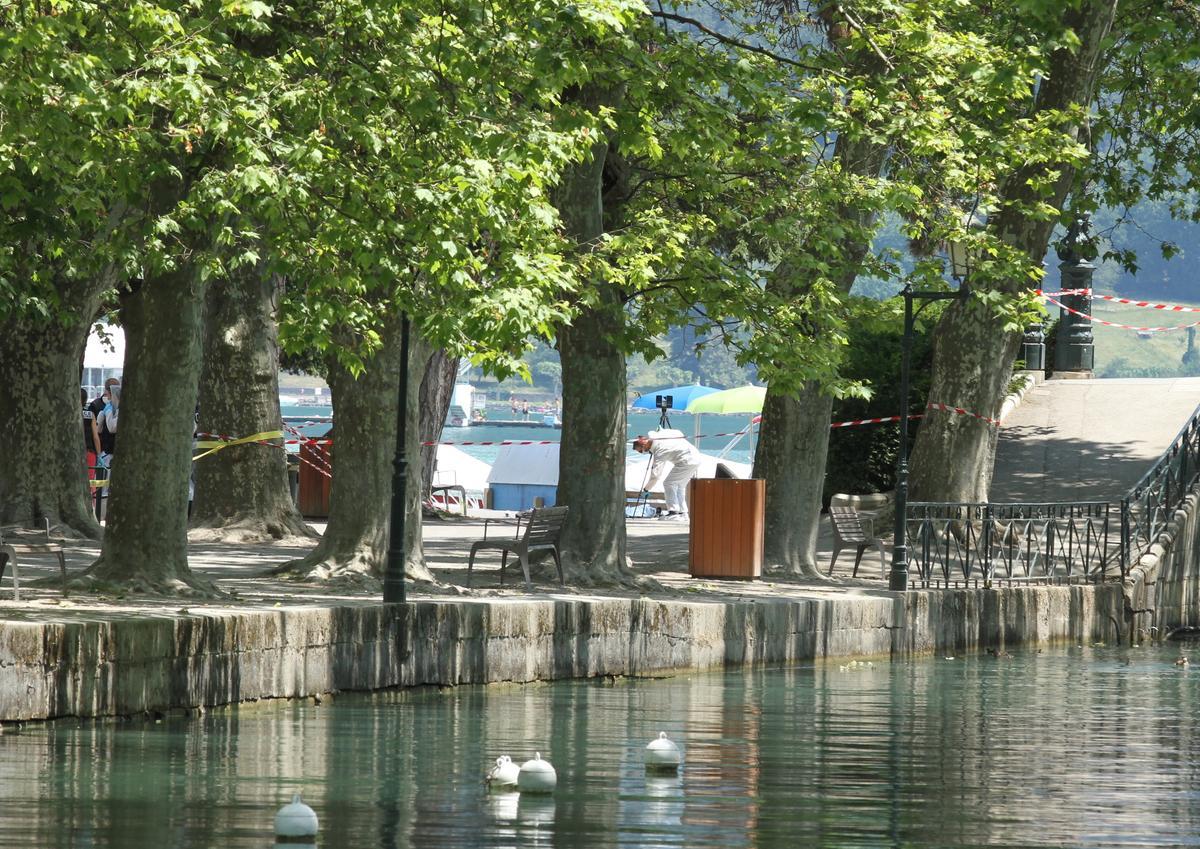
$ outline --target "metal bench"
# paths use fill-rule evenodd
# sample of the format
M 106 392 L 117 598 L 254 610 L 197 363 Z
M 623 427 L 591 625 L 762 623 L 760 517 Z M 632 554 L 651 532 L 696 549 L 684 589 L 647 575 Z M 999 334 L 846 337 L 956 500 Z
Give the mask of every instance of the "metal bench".
M 852 578 L 856 576 L 865 549 L 869 546 L 875 546 L 879 551 L 883 577 L 887 578 L 887 562 L 882 541 L 865 527 L 858 511 L 852 507 L 831 505 L 829 511 L 833 534 L 834 549 L 828 574 L 833 573 L 834 565 L 842 549 L 853 545 L 857 549 Z
M 509 554 L 516 554 L 521 564 L 527 590 L 533 591 L 529 568 L 529 554 L 541 550 L 550 550 L 554 558 L 561 585 L 566 585 L 558 547 L 560 534 L 568 512 L 568 507 L 552 507 L 532 510 L 524 520 L 524 533 L 521 535 L 521 524 L 517 528 L 517 536 L 507 539 L 487 539 L 485 526 L 485 539 L 473 543 L 469 555 L 467 583 L 471 586 L 474 559 L 478 551 L 488 549 L 502 551 L 500 583 L 504 584 L 504 575 Z
M 35 532 L 36 538 L 21 530 L 0 528 L 0 579 L 2 579 L 7 562 L 12 564 L 14 600 L 19 600 L 19 567 L 18 554 L 57 554 L 63 581 L 63 592 L 65 597 L 67 578 L 65 556 L 61 542 L 50 538 L 49 520 L 47 518 L 44 531 Z

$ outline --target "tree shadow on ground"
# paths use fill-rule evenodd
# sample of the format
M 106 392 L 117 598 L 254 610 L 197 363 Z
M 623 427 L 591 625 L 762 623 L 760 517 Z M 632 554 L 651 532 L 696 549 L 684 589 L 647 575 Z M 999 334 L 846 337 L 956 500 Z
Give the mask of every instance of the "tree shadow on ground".
M 1071 439 L 1055 435 L 1053 427 L 1015 426 L 1002 430 L 997 448 L 997 458 L 990 495 L 991 502 L 1108 501 L 1120 499 L 1152 467 L 1155 457 L 1148 457 L 1145 448 L 1107 441 Z

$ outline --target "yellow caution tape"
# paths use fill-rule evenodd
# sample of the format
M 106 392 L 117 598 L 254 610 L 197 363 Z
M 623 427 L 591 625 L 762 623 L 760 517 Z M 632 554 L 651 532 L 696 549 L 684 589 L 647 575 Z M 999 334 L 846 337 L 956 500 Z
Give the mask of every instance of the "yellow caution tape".
M 240 438 L 229 440 L 219 440 L 199 441 L 194 444 L 196 448 L 210 449 L 193 457 L 193 461 L 200 459 L 230 446 L 241 444 L 257 442 L 284 437 L 282 430 L 263 432 Z

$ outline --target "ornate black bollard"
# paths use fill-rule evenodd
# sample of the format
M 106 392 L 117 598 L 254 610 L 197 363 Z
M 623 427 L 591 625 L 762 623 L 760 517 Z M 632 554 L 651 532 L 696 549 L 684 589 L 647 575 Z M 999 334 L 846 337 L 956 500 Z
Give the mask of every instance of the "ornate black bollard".
M 1094 340 L 1090 318 L 1092 306 L 1091 287 L 1095 267 L 1084 255 L 1083 250 L 1089 243 L 1089 217 L 1084 214 L 1076 217 L 1057 250 L 1060 260 L 1061 287 L 1063 291 L 1077 290 L 1081 293 L 1062 296 L 1061 302 L 1075 313 L 1063 308 L 1056 338 L 1054 371 L 1059 372 L 1091 373 L 1094 367 Z

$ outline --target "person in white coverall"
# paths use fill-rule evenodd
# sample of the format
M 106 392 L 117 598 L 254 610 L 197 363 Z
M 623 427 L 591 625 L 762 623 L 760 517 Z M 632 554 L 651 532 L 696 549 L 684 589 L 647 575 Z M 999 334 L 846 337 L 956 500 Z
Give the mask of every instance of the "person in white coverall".
M 651 454 L 650 478 L 642 494 L 647 494 L 662 479 L 669 517 L 678 516 L 687 519 L 689 512 L 687 494 L 687 484 L 699 471 L 701 455 L 697 448 L 680 434 L 676 436 L 639 436 L 634 440 L 633 447 L 638 453 Z

